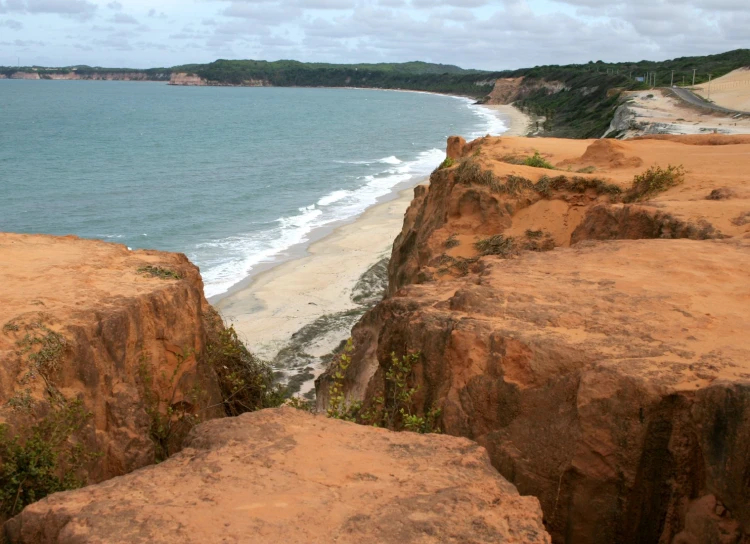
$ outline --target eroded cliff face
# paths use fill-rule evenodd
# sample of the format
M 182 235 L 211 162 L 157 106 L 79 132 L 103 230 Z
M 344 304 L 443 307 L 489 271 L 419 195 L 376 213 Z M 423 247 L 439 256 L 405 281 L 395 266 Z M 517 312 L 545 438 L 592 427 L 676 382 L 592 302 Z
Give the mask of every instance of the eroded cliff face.
M 750 531 L 750 183 L 744 175 L 750 165 L 750 138 L 721 141 L 716 136 L 618 142 L 502 138 L 448 142 L 457 165 L 433 173 L 429 186 L 418 187 L 393 250 L 388 297 L 365 316 L 353 331 L 355 353 L 344 384 L 349 399 L 370 405 L 387 390 L 391 354 L 420 353 L 412 380 L 419 389 L 414 404 L 420 414 L 439 408 L 444 432 L 470 438 L 487 447 L 494 466 L 524 494 L 539 497 L 553 541 L 571 543 L 691 543 L 748 542 Z M 625 204 L 633 176 L 653 165 L 685 165 L 685 183 Z M 516 164 L 536 151 L 558 171 Z M 330 375 L 319 380 L 319 404 L 325 406 Z
M 207 82 L 198 76 L 194 74 L 180 73 L 173 73 L 170 78 L 169 85 L 188 86 L 206 86 Z
M 114 539 L 134 543 L 184 543 L 241 542 L 301 544 L 331 542 L 366 544 L 438 543 L 455 542 L 468 543 L 549 544 L 537 499 L 522 496 L 492 468 L 485 450 L 469 440 L 445 436 L 398 433 L 315 416 L 290 408 L 281 408 L 208 422 L 194 429 L 183 451 L 165 462 L 109 482 L 50 497 L 31 506 L 5 525 L 5 536 L 13 544 L 110 542 Z
M 249 79 L 237 84 L 227 83 L 223 83 L 211 80 L 206 80 L 195 74 L 181 73 L 173 73 L 168 84 L 179 86 L 233 86 L 256 87 L 261 87 L 272 86 L 269 81 L 260 79 Z
M 95 482 L 123 474 L 154 462 L 154 409 L 165 417 L 168 410 L 202 420 L 224 415 L 214 372 L 202 360 L 210 327 L 221 326 L 204 297 L 199 271 L 184 255 L 150 251 L 129 251 L 125 246 L 71 237 L 0 234 L 0 402 L 0 417 L 19 433 L 47 414 L 60 399 L 79 400 L 94 415 L 81 436 L 85 449 L 102 455 L 87 467 L 87 481 Z M 181 430 L 175 427 L 164 440 L 177 439 Z
M 549 93 L 556 93 L 568 89 L 562 82 L 549 82 L 541 80 L 527 80 L 522 76 L 517 78 L 502 78 L 495 81 L 493 88 L 488 95 L 486 104 L 510 104 L 520 99 L 527 97 L 532 93 L 540 89 L 545 89 Z

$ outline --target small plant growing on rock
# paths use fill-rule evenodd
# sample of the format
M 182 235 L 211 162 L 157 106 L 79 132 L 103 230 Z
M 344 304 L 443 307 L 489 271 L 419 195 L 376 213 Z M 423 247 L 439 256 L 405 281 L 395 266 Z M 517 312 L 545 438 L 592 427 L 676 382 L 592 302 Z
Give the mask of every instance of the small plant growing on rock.
M 510 258 L 518 253 L 514 239 L 511 237 L 506 237 L 500 234 L 481 240 L 475 243 L 475 248 L 479 251 L 482 256 L 491 255 L 498 255 L 504 258 Z
M 87 425 L 92 416 L 84 407 L 80 400 L 65 400 L 61 398 L 53 402 L 50 412 L 21 435 L 13 435 L 6 424 L 0 425 L 0 510 L 8 517 L 16 515 L 26 506 L 56 492 L 74 489 L 83 486 L 86 482 L 81 470 L 99 456 L 98 452 L 88 451 L 79 439 L 80 433 Z
M 453 158 L 449 157 L 446 157 L 444 161 L 442 162 L 438 168 L 438 170 L 442 170 L 443 169 L 452 167 L 456 162 Z
M 532 230 L 530 229 L 525 232 L 526 238 L 522 245 L 523 250 L 540 252 L 553 250 L 556 246 L 555 242 L 551 234 L 542 230 Z
M 741 214 L 737 217 L 731 220 L 732 224 L 736 226 L 742 226 L 747 225 L 750 221 L 750 211 L 748 211 Z
M 408 431 L 422 433 L 440 433 L 438 422 L 441 413 L 440 409 L 429 410 L 425 415 L 419 415 L 414 409 L 414 396 L 419 390 L 419 386 L 413 386 L 413 368 L 420 358 L 420 354 L 406 354 L 399 358 L 395 353 L 391 353 L 390 362 L 384 376 L 384 395 L 374 399 L 371 406 L 364 410 L 361 402 L 347 403 L 344 392 L 344 383 L 346 372 L 350 365 L 353 348 L 353 340 L 349 339 L 343 352 L 332 368 L 333 381 L 329 387 L 329 406 L 327 410 L 328 417 L 354 422 L 360 424 L 377 426 L 396 431 Z
M 156 463 L 163 461 L 181 449 L 182 442 L 189 431 L 200 422 L 200 416 L 192 410 L 198 403 L 201 391 L 196 388 L 188 392 L 180 402 L 175 402 L 178 391 L 177 377 L 186 357 L 179 357 L 178 364 L 170 376 L 155 377 L 153 367 L 149 360 L 149 354 L 143 353 L 138 369 L 138 376 L 143 392 L 143 398 L 145 409 L 150 421 L 150 437 L 154 447 Z
M 555 167 L 550 163 L 537 151 L 535 151 L 534 155 L 525 159 L 524 161 L 524 165 L 538 168 L 551 169 L 555 169 Z
M 445 242 L 444 245 L 446 249 L 450 249 L 456 247 L 461 244 L 457 238 L 456 234 L 451 234 Z
M 351 354 L 353 350 L 353 340 L 349 338 L 339 358 L 332 367 L 333 381 L 329 388 L 329 402 L 327 412 L 328 417 L 350 421 L 357 422 L 357 414 L 361 405 L 349 406 L 347 403 L 344 391 L 344 382 L 347 371 L 351 363 Z
M 642 174 L 635 176 L 632 186 L 625 195 L 624 202 L 633 202 L 645 200 L 659 193 L 681 184 L 684 182 L 685 171 L 682 165 L 676 166 L 668 165 L 665 170 L 659 166 L 652 166 L 647 171 Z
M 143 274 L 158 278 L 167 280 L 170 279 L 174 279 L 179 280 L 183 277 L 178 273 L 170 269 L 157 266 L 148 265 L 140 268 L 136 271 L 140 274 Z
M 239 338 L 233 326 L 225 328 L 218 314 L 213 313 L 209 318 L 210 325 L 206 328 L 210 331 L 206 349 L 206 360 L 216 372 L 221 390 L 225 412 L 229 417 L 261 409 L 280 406 L 285 401 L 285 390 L 275 382 L 273 371 L 269 364 L 253 355 Z

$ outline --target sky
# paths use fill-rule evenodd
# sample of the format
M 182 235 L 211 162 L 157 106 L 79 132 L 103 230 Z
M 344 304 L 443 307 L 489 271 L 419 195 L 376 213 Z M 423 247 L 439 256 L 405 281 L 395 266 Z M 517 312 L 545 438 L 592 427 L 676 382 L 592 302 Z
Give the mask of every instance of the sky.
M 232 0 L 0 0 L 0 65 L 22 65 L 65 66 L 84 64 L 95 66 L 145 68 L 209 62 L 218 59 L 288 59 L 335 63 L 423 61 L 457 65 L 467 68 L 498 70 L 549 64 L 584 63 L 594 59 L 608 62 L 668 59 L 683 56 L 718 53 L 750 46 L 750 0 L 638 0 L 616 1 L 588 0 Z

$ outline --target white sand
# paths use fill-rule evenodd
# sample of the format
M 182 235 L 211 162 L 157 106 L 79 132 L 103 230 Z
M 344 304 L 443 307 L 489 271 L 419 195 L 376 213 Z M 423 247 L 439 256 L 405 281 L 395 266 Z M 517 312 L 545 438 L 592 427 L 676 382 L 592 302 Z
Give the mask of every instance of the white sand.
M 307 256 L 283 263 L 256 276 L 249 286 L 219 301 L 216 306 L 235 327 L 252 351 L 265 358 L 273 358 L 294 333 L 320 316 L 357 307 L 349 298 L 358 279 L 377 261 L 390 255 L 392 244 L 402 227 L 404 213 L 412 199 L 413 188 L 401 192 L 396 199 L 371 207 L 353 223 L 341 226 L 328 236 L 310 246 Z

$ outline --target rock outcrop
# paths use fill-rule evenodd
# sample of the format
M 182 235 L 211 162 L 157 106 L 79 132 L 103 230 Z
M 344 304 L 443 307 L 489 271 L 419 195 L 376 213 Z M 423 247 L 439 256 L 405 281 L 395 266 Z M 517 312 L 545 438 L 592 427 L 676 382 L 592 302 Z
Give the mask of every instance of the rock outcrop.
M 510 104 L 516 101 L 527 97 L 536 91 L 543 89 L 549 94 L 553 94 L 565 90 L 569 90 L 564 83 L 556 81 L 549 82 L 544 80 L 532 79 L 527 79 L 523 77 L 515 78 L 502 78 L 495 81 L 493 88 L 487 97 L 486 104 Z
M 170 78 L 169 85 L 188 86 L 203 86 L 207 85 L 206 81 L 199 76 L 194 74 L 180 73 L 173 73 Z
M 356 348 L 343 384 L 349 399 L 373 407 L 388 390 L 391 354 L 419 353 L 410 383 L 419 389 L 413 398 L 417 414 L 441 410 L 439 423 L 447 434 L 471 438 L 487 448 L 494 466 L 524 494 L 539 497 L 554 543 L 693 543 L 748 542 L 750 534 L 750 224 L 737 219 L 750 209 L 749 144 L 739 141 L 716 147 L 708 138 L 669 138 L 603 144 L 597 141 L 538 140 L 487 138 L 467 144 L 459 165 L 434 172 L 430 185 L 417 187 L 390 262 L 388 297 L 365 316 L 352 332 Z M 685 181 L 646 200 L 626 196 L 635 175 L 652 165 L 685 165 Z M 519 165 L 535 151 L 564 172 Z M 325 405 L 330 374 L 318 381 L 320 405 Z M 732 199 L 706 199 L 719 187 Z
M 23 80 L 40 80 L 40 75 L 35 72 L 18 72 L 14 73 L 10 75 L 10 79 Z
M 90 483 L 130 472 L 156 460 L 152 432 L 155 412 L 171 410 L 204 420 L 224 414 L 215 374 L 202 360 L 209 328 L 218 325 L 204 296 L 199 270 L 183 255 L 151 251 L 130 251 L 125 246 L 75 238 L 0 233 L 0 418 L 19 432 L 47 414 L 54 401 L 79 399 L 93 416 L 83 436 L 85 450 L 101 453 L 85 475 Z
M 115 540 L 133 543 L 204 543 L 208 542 L 305 543 L 323 542 L 397 544 L 408 542 L 433 543 L 549 543 L 549 538 L 542 525 L 538 500 L 522 496 L 492 468 L 485 450 L 469 440 L 445 436 L 398 433 L 315 416 L 286 407 L 208 422 L 194 429 L 183 451 L 162 464 L 80 490 L 53 495 L 31 506 L 5 525 L 6 538 L 13 544 L 110 542 Z

